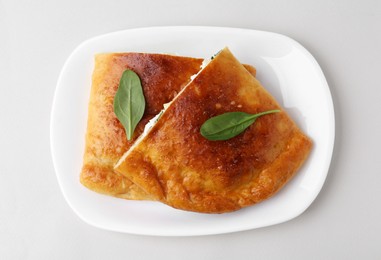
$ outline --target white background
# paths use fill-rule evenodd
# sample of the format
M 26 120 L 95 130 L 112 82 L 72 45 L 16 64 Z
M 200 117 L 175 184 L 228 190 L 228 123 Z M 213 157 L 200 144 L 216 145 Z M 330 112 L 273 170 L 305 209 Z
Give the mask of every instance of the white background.
M 177 1 L 137 1 L 24 1 L 0 0 L 0 259 L 369 259 L 380 259 L 381 207 L 381 161 L 380 157 L 381 137 L 381 87 L 379 78 L 381 69 L 381 1 L 375 1 L 213 1 L 207 0 Z M 57 78 L 65 60 L 75 47 L 86 39 L 109 32 L 131 28 L 166 25 L 198 25 L 239 27 L 277 32 L 295 39 L 309 50 L 322 67 L 333 95 L 336 120 L 336 138 L 333 158 L 327 180 L 320 194 L 307 211 L 295 219 L 279 225 L 248 231 L 216 236 L 170 238 L 130 235 L 100 230 L 83 223 L 67 205 L 58 186 L 50 154 L 49 131 L 50 112 Z

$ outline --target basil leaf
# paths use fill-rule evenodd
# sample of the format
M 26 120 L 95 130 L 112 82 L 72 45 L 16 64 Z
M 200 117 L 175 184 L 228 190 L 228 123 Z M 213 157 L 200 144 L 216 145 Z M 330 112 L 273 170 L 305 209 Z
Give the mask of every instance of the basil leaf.
M 213 117 L 204 122 L 200 129 L 201 135 L 207 139 L 212 141 L 221 140 L 227 140 L 232 138 L 238 135 L 255 122 L 257 118 L 264 115 L 273 113 L 280 112 L 280 110 L 271 110 L 263 112 L 256 114 L 250 114 L 243 112 L 231 112 L 225 113 L 215 117 Z
M 141 119 L 144 113 L 145 107 L 145 100 L 139 76 L 131 70 L 125 70 L 122 75 L 119 86 L 114 98 L 114 112 L 117 117 L 125 129 L 128 140 L 131 140 L 134 131 L 137 125 Z

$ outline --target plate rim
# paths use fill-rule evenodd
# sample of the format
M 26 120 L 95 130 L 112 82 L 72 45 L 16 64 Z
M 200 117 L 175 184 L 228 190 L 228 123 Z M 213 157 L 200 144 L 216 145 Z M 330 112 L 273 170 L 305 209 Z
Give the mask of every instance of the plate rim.
M 144 27 L 121 30 L 111 32 L 92 37 L 80 43 L 71 53 L 66 60 L 60 72 L 55 88 L 50 115 L 50 123 L 49 127 L 50 133 L 50 149 L 55 173 L 62 193 L 66 201 L 79 218 L 89 225 L 102 229 L 121 233 L 125 233 L 141 235 L 160 236 L 195 236 L 223 234 L 256 229 L 274 225 L 286 222 L 299 216 L 312 204 L 319 194 L 327 178 L 332 160 L 332 158 L 335 142 L 335 119 L 334 106 L 331 92 L 325 76 L 320 66 L 312 54 L 303 46 L 295 40 L 285 35 L 273 32 L 243 28 L 211 26 L 152 26 L 150 27 Z M 198 229 L 193 232 L 189 229 L 185 232 L 180 231 L 176 233 L 168 232 L 161 232 L 156 230 L 151 232 L 145 229 L 137 230 L 119 230 L 112 227 L 108 227 L 90 220 L 82 215 L 72 203 L 68 197 L 62 181 L 61 176 L 58 172 L 56 156 L 54 152 L 55 148 L 54 131 L 54 116 L 57 106 L 58 92 L 62 87 L 60 83 L 61 82 L 67 68 L 70 64 L 72 59 L 83 46 L 103 38 L 111 37 L 115 35 L 129 33 L 137 31 L 151 31 L 154 30 L 183 30 L 195 32 L 202 31 L 218 30 L 224 32 L 228 30 L 233 31 L 239 31 L 247 33 L 259 33 L 278 36 L 289 41 L 303 53 L 313 65 L 314 71 L 318 73 L 324 87 L 326 100 L 328 105 L 329 115 L 327 121 L 330 127 L 330 136 L 327 137 L 328 143 L 328 148 L 326 152 L 326 166 L 324 172 L 324 176 L 320 179 L 320 183 L 316 185 L 316 191 L 300 210 L 278 221 L 274 221 L 269 224 L 256 227 L 226 228 L 215 231 L 209 230 L 206 232 L 200 233 Z

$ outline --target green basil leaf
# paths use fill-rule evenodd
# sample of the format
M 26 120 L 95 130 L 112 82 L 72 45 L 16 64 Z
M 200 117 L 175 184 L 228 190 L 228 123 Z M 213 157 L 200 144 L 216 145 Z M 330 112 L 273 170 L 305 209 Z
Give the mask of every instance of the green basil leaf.
M 280 112 L 280 110 L 271 110 L 263 112 L 256 114 L 250 114 L 243 112 L 230 112 L 219 115 L 211 118 L 204 122 L 200 129 L 201 135 L 207 139 L 212 141 L 223 140 L 227 140 L 232 138 L 238 135 L 247 129 L 250 125 L 254 123 L 258 117 L 268 114 Z
M 131 140 L 134 131 L 137 125 L 141 119 L 144 113 L 145 107 L 145 100 L 139 76 L 131 70 L 125 70 L 122 75 L 119 86 L 114 98 L 114 112 L 117 117 L 125 129 L 128 140 Z

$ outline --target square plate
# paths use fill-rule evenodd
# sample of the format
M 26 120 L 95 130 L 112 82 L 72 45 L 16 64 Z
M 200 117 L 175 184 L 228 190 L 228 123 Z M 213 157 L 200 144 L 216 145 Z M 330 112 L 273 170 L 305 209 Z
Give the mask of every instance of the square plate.
M 121 232 L 150 235 L 181 236 L 216 234 L 245 230 L 267 226 L 287 221 L 301 214 L 311 204 L 318 194 L 326 178 L 330 163 L 334 144 L 334 113 L 331 95 L 325 78 L 318 64 L 311 54 L 297 42 L 283 35 L 267 32 L 243 29 L 211 27 L 155 27 L 129 30 L 111 33 L 88 40 L 77 47 L 65 63 L 57 84 L 51 116 L 51 148 L 54 166 L 61 189 L 68 203 L 81 219 L 95 227 Z M 92 72 L 94 65 L 94 54 L 105 52 L 142 52 L 178 54 L 184 56 L 209 57 L 227 45 L 240 62 L 254 65 L 257 69 L 257 77 L 262 83 L 286 110 L 304 132 L 313 140 L 314 146 L 309 158 L 294 178 L 279 192 L 271 198 L 259 204 L 235 212 L 222 214 L 202 214 L 177 210 L 157 202 L 143 201 L 131 201 L 110 197 L 92 192 L 80 184 L 79 179 L 84 149 L 88 102 L 90 93 Z

